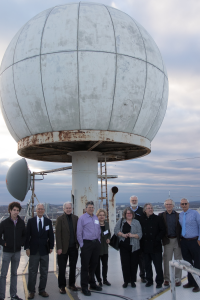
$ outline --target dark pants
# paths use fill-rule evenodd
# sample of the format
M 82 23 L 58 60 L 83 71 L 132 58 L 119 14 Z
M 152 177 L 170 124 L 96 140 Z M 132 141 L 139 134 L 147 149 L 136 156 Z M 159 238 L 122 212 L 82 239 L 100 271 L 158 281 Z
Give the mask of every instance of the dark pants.
M 188 261 L 192 266 L 198 269 L 200 269 L 200 247 L 197 242 L 197 239 L 193 240 L 187 240 L 183 238 L 181 240 L 181 249 L 182 255 L 184 260 Z M 188 273 L 188 282 L 196 287 L 198 286 L 191 273 Z
M 91 241 L 87 240 L 83 240 L 84 244 L 82 248 L 81 249 L 81 287 L 87 289 L 88 287 L 88 281 L 92 287 L 92 285 L 95 285 L 95 280 L 94 276 L 95 272 L 98 262 L 100 250 L 100 242 L 97 240 Z M 88 272 L 89 274 L 89 279 L 88 276 Z
M 120 245 L 120 252 L 121 262 L 123 277 L 125 283 L 129 283 L 129 282 L 133 283 L 137 281 L 136 277 L 137 273 L 138 264 L 139 258 L 139 250 L 132 252 L 132 246 L 130 245 L 123 245 L 123 242 L 121 242 Z
M 99 283 L 100 282 L 102 281 L 100 271 L 100 260 L 102 263 L 102 273 L 103 281 L 106 281 L 107 279 L 108 263 L 108 254 L 104 254 L 99 256 L 98 264 L 95 272 L 96 277 Z
M 162 252 L 158 252 L 160 253 L 146 253 L 144 254 L 145 260 L 145 266 L 146 274 L 146 278 L 149 283 L 153 283 L 153 277 L 152 264 L 152 260 L 154 265 L 156 273 L 156 277 L 155 280 L 158 285 L 163 284 L 164 279 L 163 278 L 162 260 Z
M 69 256 L 69 267 L 70 265 L 69 274 L 69 286 L 71 286 L 75 285 L 76 266 L 78 257 L 78 250 L 75 245 L 75 247 L 72 247 L 68 248 L 68 250 L 66 254 L 63 254 L 57 255 L 57 260 L 59 269 L 58 276 L 58 284 L 59 288 L 64 287 L 66 287 L 66 275 L 65 277 L 67 262 Z
M 140 249 L 139 254 L 139 265 L 140 271 L 139 276 L 144 279 L 146 278 L 145 271 L 145 263 L 144 254 Z
M 29 265 L 28 284 L 28 288 L 29 292 L 31 292 L 35 293 L 36 277 L 37 279 L 38 268 L 40 265 L 40 277 L 39 288 L 38 288 L 40 293 L 41 292 L 45 291 L 47 281 L 48 271 L 49 259 L 49 255 L 40 256 L 39 251 L 34 255 L 30 255 L 29 261 Z

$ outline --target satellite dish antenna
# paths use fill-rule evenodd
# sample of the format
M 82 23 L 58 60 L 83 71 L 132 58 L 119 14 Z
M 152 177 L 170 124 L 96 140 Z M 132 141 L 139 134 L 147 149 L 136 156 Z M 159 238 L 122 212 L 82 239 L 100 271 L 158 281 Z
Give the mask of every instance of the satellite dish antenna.
M 7 189 L 12 196 L 18 200 L 23 201 L 24 201 L 25 197 L 31 186 L 31 173 L 28 167 L 28 165 L 26 159 L 22 158 L 22 159 L 14 163 L 9 169 L 7 173 L 6 180 Z

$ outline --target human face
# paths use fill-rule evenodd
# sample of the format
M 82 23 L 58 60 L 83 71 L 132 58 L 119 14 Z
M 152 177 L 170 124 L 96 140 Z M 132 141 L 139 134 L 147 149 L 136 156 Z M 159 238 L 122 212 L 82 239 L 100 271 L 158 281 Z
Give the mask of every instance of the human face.
M 15 207 L 11 210 L 10 209 L 10 213 L 11 219 L 16 220 L 18 216 L 19 212 L 19 208 Z
M 133 207 L 137 207 L 138 203 L 138 201 L 137 197 L 131 197 L 130 202 L 131 206 Z
M 126 215 L 126 219 L 128 220 L 132 220 L 133 219 L 133 215 L 132 215 L 131 211 L 127 210 Z
M 66 204 L 64 210 L 64 212 L 68 215 L 70 215 L 72 212 L 72 208 L 71 204 Z
M 41 218 L 42 218 L 43 214 L 44 214 L 45 210 L 43 206 L 44 205 L 38 205 L 36 211 L 38 217 Z
M 147 205 L 146 209 L 145 213 L 146 211 L 146 214 L 148 217 L 153 214 L 153 208 L 149 205 Z
M 171 213 L 173 209 L 174 206 L 171 200 L 167 200 L 165 203 L 165 207 L 168 213 Z
M 105 219 L 105 213 L 103 212 L 101 212 L 98 214 L 98 218 L 100 223 L 104 223 Z
M 185 213 L 189 208 L 189 204 L 186 199 L 181 199 L 180 206 L 181 204 L 181 207 Z
M 94 211 L 94 206 L 92 205 L 88 205 L 87 209 L 86 207 L 86 212 L 90 215 L 92 216 Z

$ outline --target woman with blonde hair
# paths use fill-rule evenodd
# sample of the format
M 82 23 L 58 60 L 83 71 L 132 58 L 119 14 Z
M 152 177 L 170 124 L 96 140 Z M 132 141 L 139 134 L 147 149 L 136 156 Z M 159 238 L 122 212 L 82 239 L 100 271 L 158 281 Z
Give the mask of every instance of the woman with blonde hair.
M 108 282 L 107 278 L 108 266 L 108 245 L 110 242 L 110 238 L 111 236 L 109 227 L 109 223 L 105 221 L 106 215 L 106 211 L 103 209 L 99 209 L 96 214 L 99 220 L 99 222 L 101 230 L 101 239 L 100 254 L 98 264 L 96 269 L 95 274 L 100 286 L 102 286 L 102 281 L 100 269 L 100 260 L 102 263 L 102 270 L 103 284 L 104 284 L 108 286 L 112 285 Z

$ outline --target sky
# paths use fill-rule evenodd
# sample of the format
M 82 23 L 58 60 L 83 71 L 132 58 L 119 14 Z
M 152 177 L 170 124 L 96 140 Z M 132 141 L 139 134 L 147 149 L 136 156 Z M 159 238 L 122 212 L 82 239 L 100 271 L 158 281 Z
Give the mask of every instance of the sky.
M 93 0 L 92 2 L 104 3 L 127 13 L 142 25 L 154 39 L 160 50 L 167 69 L 169 81 L 169 95 L 167 112 L 161 127 L 151 144 L 152 152 L 147 156 L 138 159 L 108 164 L 108 175 L 118 175 L 118 178 L 108 181 L 108 190 L 114 185 L 118 186 L 119 191 L 116 197 L 117 202 L 128 202 L 131 195 L 137 195 L 140 202 L 164 202 L 168 197 L 170 191 L 171 198 L 176 202 L 185 197 L 192 201 L 200 201 L 200 67 L 200 0 L 114 0 Z M 37 14 L 44 10 L 57 5 L 72 2 L 67 0 L 7 0 L 0 3 L 0 64 L 7 47 L 17 31 L 28 21 Z M 40 202 L 59 204 L 71 200 L 71 170 L 47 175 L 44 180 L 36 182 L 36 195 Z M 5 205 L 15 200 L 7 191 L 5 180 L 8 169 L 13 163 L 21 158 L 17 153 L 17 144 L 11 136 L 8 131 L 0 111 L 0 205 Z M 27 160 L 31 171 L 45 170 L 63 167 L 68 164 L 51 163 Z M 29 191 L 23 204 L 27 203 L 31 196 L 31 192 Z

